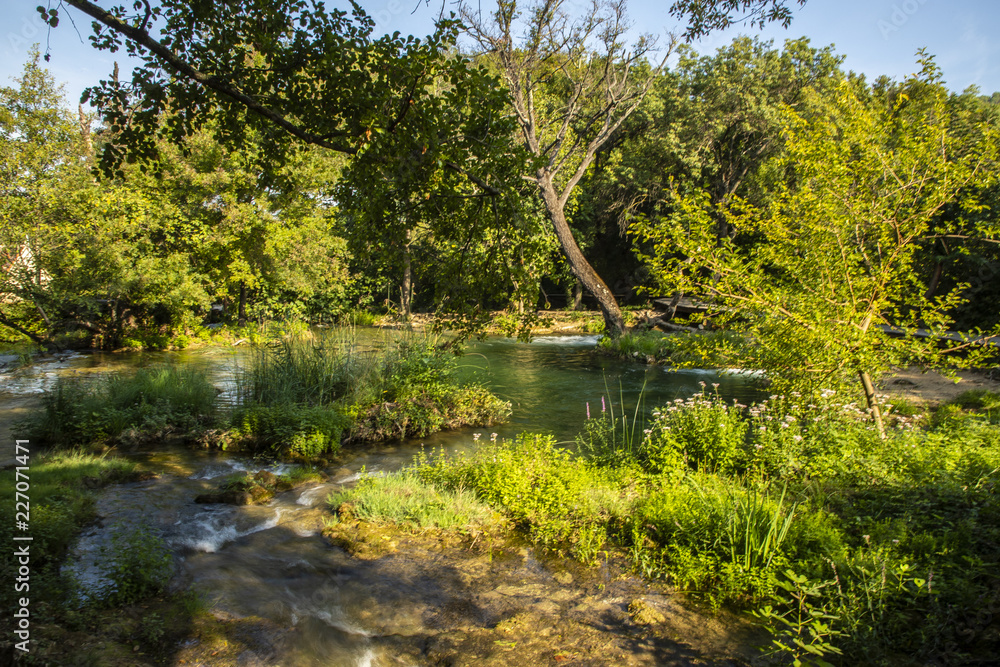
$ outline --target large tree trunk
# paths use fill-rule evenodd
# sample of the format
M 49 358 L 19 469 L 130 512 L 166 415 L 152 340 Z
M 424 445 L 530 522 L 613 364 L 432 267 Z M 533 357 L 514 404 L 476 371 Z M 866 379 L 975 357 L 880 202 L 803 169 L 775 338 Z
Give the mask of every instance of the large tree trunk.
M 605 322 L 605 334 L 615 339 L 624 332 L 624 320 L 620 309 L 612 292 L 582 254 L 565 217 L 563 208 L 560 203 L 550 179 L 546 179 L 539 183 L 543 200 L 563 252 L 566 257 L 573 274 L 597 300 Z

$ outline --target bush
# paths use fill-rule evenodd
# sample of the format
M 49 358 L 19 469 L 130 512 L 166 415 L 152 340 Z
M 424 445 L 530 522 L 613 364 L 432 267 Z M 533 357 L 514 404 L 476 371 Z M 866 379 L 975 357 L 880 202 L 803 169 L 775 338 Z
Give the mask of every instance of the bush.
M 616 338 L 603 337 L 598 343 L 598 349 L 613 356 L 624 359 L 652 360 L 659 363 L 682 367 L 719 368 L 739 366 L 737 350 L 746 345 L 746 340 L 729 331 L 702 331 L 686 333 L 665 334 L 655 331 L 635 331 L 627 332 Z
M 478 385 L 459 386 L 455 376 L 456 357 L 441 349 L 434 337 L 405 337 L 385 340 L 377 349 L 362 349 L 348 333 L 342 332 L 323 336 L 303 335 L 290 336 L 270 346 L 257 349 L 238 381 L 240 400 L 246 406 L 284 406 L 281 418 L 267 419 L 251 414 L 253 423 L 243 423 L 243 410 L 237 413 L 234 427 L 239 433 L 261 435 L 270 447 L 290 439 L 288 413 L 297 410 L 303 415 L 313 415 L 306 425 L 311 429 L 318 425 L 314 414 L 303 408 L 325 408 L 345 417 L 338 425 L 355 441 L 372 441 L 425 435 L 438 430 L 466 425 L 491 425 L 508 418 L 511 406 Z M 308 438 L 300 450 L 319 451 L 320 443 L 314 438 Z M 297 424 L 290 424 L 295 434 L 303 431 Z
M 284 457 L 290 455 L 309 458 L 332 454 L 339 451 L 344 433 L 350 422 L 341 410 L 335 407 L 314 407 L 291 404 L 266 406 L 252 405 L 239 408 L 232 417 L 233 430 L 244 442 L 244 446 L 254 452 Z
M 653 573 L 666 574 L 684 588 L 702 593 L 715 605 L 734 602 L 743 604 L 767 600 L 773 594 L 775 573 L 787 563 L 785 543 L 794 519 L 797 505 L 788 501 L 785 490 L 774 494 L 768 485 L 745 487 L 714 475 L 691 475 L 680 485 L 664 489 L 640 500 L 629 520 L 635 558 Z M 654 546 L 651 552 L 643 552 L 641 546 L 648 539 Z
M 110 607 L 136 603 L 162 592 L 170 578 L 173 568 L 173 559 L 163 539 L 146 526 L 141 524 L 130 530 L 118 525 L 114 530 L 110 550 L 105 549 L 99 568 L 110 583 L 104 590 L 99 592 L 95 601 Z
M 735 472 L 738 466 L 744 462 L 741 458 L 746 445 L 748 425 L 737 407 L 727 405 L 716 397 L 703 393 L 685 400 L 676 399 L 672 405 L 654 411 L 654 418 L 641 449 L 640 457 L 647 469 L 660 474 L 675 474 L 685 466 L 697 470 L 727 473 Z
M 448 489 L 469 489 L 485 502 L 501 511 L 527 532 L 530 538 L 541 545 L 596 553 L 606 538 L 608 522 L 623 515 L 624 509 L 616 491 L 622 480 L 613 474 L 593 467 L 556 446 L 552 436 L 521 434 L 516 439 L 484 444 L 471 455 L 441 456 L 432 463 L 422 461 L 416 470 L 419 477 L 426 482 Z
M 982 389 L 975 389 L 964 392 L 953 400 L 952 403 L 965 410 L 972 411 L 983 415 L 993 424 L 1000 422 L 1000 393 L 990 391 Z

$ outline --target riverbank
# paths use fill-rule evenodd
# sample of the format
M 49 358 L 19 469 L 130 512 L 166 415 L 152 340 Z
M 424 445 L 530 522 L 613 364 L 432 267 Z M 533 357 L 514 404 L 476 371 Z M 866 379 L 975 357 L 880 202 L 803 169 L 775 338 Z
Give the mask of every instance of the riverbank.
M 833 616 L 821 650 L 843 650 L 847 664 L 939 659 L 927 651 L 961 638 L 963 653 L 989 655 L 992 628 L 969 624 L 963 615 L 992 605 L 990 563 L 997 561 L 995 472 L 1000 466 L 997 395 L 973 395 L 929 413 L 906 403 L 888 409 L 889 437 L 882 441 L 849 399 L 827 394 L 824 405 L 803 406 L 793 397 L 765 400 L 734 378 L 616 361 L 591 353 L 596 336 L 540 337 L 529 346 L 498 338 L 476 343 L 459 367 L 482 374 L 517 409 L 514 423 L 476 431 L 466 429 L 405 442 L 344 449 L 318 480 L 285 492 L 254 463 L 228 454 L 138 442 L 130 458 L 159 472 L 159 478 L 105 487 L 94 500 L 98 522 L 85 527 L 74 553 L 91 563 L 118 529 L 146 521 L 178 564 L 172 591 L 200 590 L 208 604 L 167 597 L 141 602 L 155 615 L 148 634 L 160 643 L 142 644 L 135 661 L 193 660 L 254 654 L 264 663 L 313 659 L 297 651 L 333 652 L 350 665 L 367 656 L 386 661 L 420 647 L 439 646 L 439 658 L 519 665 L 519 646 L 534 659 L 600 664 L 602 646 L 635 661 L 748 661 L 769 638 L 753 631 L 751 613 L 789 614 L 790 594 L 805 595 L 814 609 Z M 691 636 L 666 612 L 680 600 L 706 614 L 735 635 Z M 250 505 L 196 504 L 198 496 L 232 490 Z M 525 592 L 489 597 L 498 581 L 515 587 L 519 576 L 531 585 Z M 590 647 L 587 653 L 563 655 L 560 633 Z M 422 486 L 387 486 L 406 465 Z M 114 642 L 122 660 L 128 659 L 124 638 L 143 624 L 131 623 Z M 452 500 L 460 489 L 480 508 L 470 515 Z M 433 612 L 449 602 L 461 607 L 452 621 Z M 64 619 L 54 646 L 78 632 Z M 634 579 L 634 597 L 611 584 Z M 535 627 L 554 627 L 550 638 L 532 638 Z M 387 577 L 384 590 L 364 577 Z M 872 609 L 861 603 L 870 595 L 881 601 Z M 45 387 L 26 375 L 25 389 Z M 556 432 L 556 442 L 531 433 Z M 925 650 L 916 635 L 934 638 Z
M 995 625 L 970 621 L 974 610 L 987 611 L 998 600 L 992 565 L 998 557 L 1000 507 L 995 492 L 1000 460 L 1000 394 L 968 394 L 930 414 L 885 407 L 891 425 L 884 440 L 857 406 L 828 392 L 818 406 L 799 406 L 795 397 L 774 397 L 749 408 L 717 400 L 711 393 L 663 407 L 641 433 L 620 410 L 589 420 L 579 442 L 582 459 L 554 446 L 553 439 L 525 433 L 515 441 L 488 443 L 470 453 L 422 459 L 396 476 L 369 478 L 349 493 L 329 498 L 335 516 L 328 531 L 336 543 L 367 559 L 385 556 L 378 548 L 399 523 L 425 526 L 445 509 L 469 505 L 451 494 L 471 492 L 539 549 L 598 569 L 612 554 L 627 557 L 633 570 L 715 608 L 750 612 L 775 634 L 766 652 L 799 660 L 814 656 L 851 663 L 914 665 L 947 658 L 953 644 L 972 661 L 997 654 Z M 390 526 L 385 536 L 369 528 L 368 520 Z
M 674 597 L 666 586 L 635 576 L 623 555 L 608 553 L 595 568 L 538 549 L 502 523 L 480 529 L 468 527 L 450 531 L 343 519 L 338 524 L 367 534 L 382 547 L 378 556 L 361 557 L 340 547 L 325 527 L 333 515 L 319 503 L 328 492 L 349 492 L 372 459 L 363 457 L 290 489 L 280 490 L 267 505 L 226 508 L 194 504 L 197 494 L 225 485 L 236 476 L 258 478 L 272 473 L 233 458 L 174 450 L 139 456 L 130 472 L 115 485 L 90 487 L 68 478 L 61 481 L 86 490 L 94 514 L 62 571 L 75 573 L 69 588 L 53 586 L 33 599 L 32 658 L 53 664 L 154 665 L 339 664 L 383 664 L 401 660 L 412 665 L 510 665 L 563 663 L 587 665 L 657 665 L 675 663 L 740 664 L 761 636 L 751 625 L 726 614 L 710 618 Z M 78 591 L 102 590 L 90 568 L 102 558 L 102 545 L 122 544 L 123 527 L 144 532 L 143 545 L 134 544 L 129 568 L 114 575 L 120 590 L 131 590 L 162 545 L 174 553 L 170 587 L 116 602 L 79 604 Z

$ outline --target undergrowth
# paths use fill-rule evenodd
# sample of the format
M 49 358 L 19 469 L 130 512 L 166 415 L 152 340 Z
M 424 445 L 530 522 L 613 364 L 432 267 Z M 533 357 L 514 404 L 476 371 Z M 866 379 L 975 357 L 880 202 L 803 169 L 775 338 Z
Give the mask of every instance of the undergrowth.
M 376 345 L 362 346 L 348 329 L 320 335 L 306 333 L 286 337 L 272 344 L 255 347 L 238 378 L 239 407 L 234 413 L 229 436 L 246 449 L 273 455 L 312 458 L 335 454 L 345 441 L 367 442 L 427 435 L 438 430 L 468 425 L 487 426 L 507 419 L 511 407 L 478 384 L 460 384 L 456 377 L 456 357 L 442 348 L 436 338 L 415 335 L 387 338 Z
M 967 396 L 932 417 L 882 401 L 891 428 L 883 441 L 858 404 L 831 391 L 809 400 L 796 394 L 746 406 L 704 393 L 660 407 L 649 424 L 639 423 L 638 411 L 605 412 L 586 423 L 576 454 L 556 446 L 552 437 L 525 433 L 514 440 L 486 443 L 469 454 L 423 453 L 403 475 L 446 493 L 468 492 L 503 515 L 539 546 L 594 564 L 602 552 L 616 549 L 628 555 L 639 574 L 666 582 L 713 607 L 727 607 L 754 614 L 774 634 L 765 651 L 776 660 L 790 659 L 801 664 L 961 664 L 992 659 L 1000 650 L 993 613 L 1000 601 L 1000 504 L 995 493 L 1000 472 L 1000 429 L 991 420 L 989 396 Z M 392 483 L 389 476 L 370 479 L 367 492 Z M 373 515 L 395 511 L 387 500 Z M 406 501 L 421 504 L 421 496 L 414 493 Z
M 162 437 L 172 434 L 190 436 L 210 426 L 216 419 L 216 390 L 203 373 L 195 369 L 167 365 L 139 369 L 130 373 L 113 373 L 90 379 L 59 379 L 53 390 L 43 395 L 43 410 L 27 424 L 30 440 L 58 447 L 68 447 L 95 444 L 117 444 Z

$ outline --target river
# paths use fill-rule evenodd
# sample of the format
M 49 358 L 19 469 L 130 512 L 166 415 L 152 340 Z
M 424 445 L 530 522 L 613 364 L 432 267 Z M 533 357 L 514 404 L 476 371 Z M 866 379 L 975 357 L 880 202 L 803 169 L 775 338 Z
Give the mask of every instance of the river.
M 282 493 L 267 505 L 244 507 L 194 504 L 193 496 L 212 490 L 222 477 L 238 470 L 258 470 L 262 466 L 231 456 L 176 447 L 132 454 L 160 476 L 156 479 L 117 486 L 103 491 L 98 501 L 99 523 L 82 532 L 70 567 L 86 587 L 102 585 L 94 565 L 115 527 L 145 521 L 161 534 L 174 553 L 176 570 L 172 586 L 200 591 L 217 611 L 237 617 L 259 617 L 294 631 L 294 640 L 277 641 L 259 656 L 260 664 L 305 665 L 378 665 L 417 664 L 429 650 L 429 629 L 449 601 L 442 598 L 446 579 L 463 569 L 440 553 L 422 563 L 385 559 L 365 563 L 332 546 L 320 535 L 326 495 L 354 482 L 362 468 L 370 472 L 391 471 L 409 463 L 422 445 L 458 449 L 473 447 L 475 432 L 495 431 L 504 438 L 525 430 L 553 433 L 560 442 L 570 444 L 586 418 L 609 408 L 633 415 L 637 402 L 646 413 L 657 405 L 704 390 L 746 401 L 757 395 L 744 377 L 697 370 L 675 372 L 661 367 L 629 363 L 593 354 L 597 336 L 541 336 L 528 345 L 499 337 L 471 344 L 459 363 L 462 376 L 482 382 L 514 406 L 511 422 L 489 429 L 462 429 L 348 453 L 329 472 L 331 480 Z M 79 377 L 166 361 L 202 367 L 221 391 L 220 401 L 232 401 L 239 350 L 212 347 L 189 351 L 163 353 L 73 354 L 46 359 L 24 369 L 0 373 L 0 419 L 6 439 L 15 435 L 10 422 L 25 415 L 58 377 Z M 524 581 L 550 576 L 526 550 L 506 574 Z M 483 614 L 501 613 L 483 602 Z

